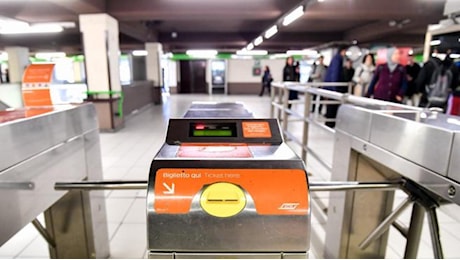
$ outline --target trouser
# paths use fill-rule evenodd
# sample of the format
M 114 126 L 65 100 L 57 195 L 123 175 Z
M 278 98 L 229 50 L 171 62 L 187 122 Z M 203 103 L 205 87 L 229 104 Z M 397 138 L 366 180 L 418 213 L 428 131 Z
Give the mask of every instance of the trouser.
M 328 104 L 330 105 L 326 105 L 326 113 L 325 115 L 326 119 L 333 119 L 335 120 L 337 115 L 338 109 L 340 105 L 338 104 Z M 336 124 L 334 120 L 333 122 L 326 122 L 325 125 L 331 128 L 334 128 Z M 336 92 L 342 93 L 346 93 L 346 90 L 344 89 L 339 89 L 339 91 L 336 90 Z M 327 100 L 329 99 L 324 99 Z
M 289 90 L 289 95 L 288 99 L 290 100 L 294 100 L 298 99 L 298 91 Z M 292 104 L 288 104 L 288 108 L 290 109 Z
M 263 85 L 260 94 L 259 92 L 259 96 L 263 96 L 265 88 L 269 89 L 268 90 L 269 96 L 270 94 L 270 86 Z
M 326 113 L 325 115 L 326 119 L 334 119 L 336 118 L 339 106 L 338 104 L 330 104 L 326 106 Z M 326 122 L 325 125 L 331 128 L 334 128 L 335 126 L 335 121 L 333 122 Z

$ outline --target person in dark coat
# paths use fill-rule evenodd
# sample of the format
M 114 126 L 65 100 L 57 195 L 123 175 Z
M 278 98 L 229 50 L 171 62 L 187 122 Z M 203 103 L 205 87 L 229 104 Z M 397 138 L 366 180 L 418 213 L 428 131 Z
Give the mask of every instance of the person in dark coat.
M 389 48 L 387 51 L 387 63 L 379 65 L 376 69 L 372 80 L 370 84 L 368 92 L 366 96 L 390 102 L 401 103 L 404 95 L 407 88 L 407 84 L 406 73 L 405 68 L 399 64 L 400 52 L 395 48 Z
M 433 73 L 435 72 L 436 68 L 442 65 L 442 61 L 436 56 L 437 52 L 436 49 L 433 53 L 434 55 L 430 57 L 428 61 L 424 63 L 424 64 L 419 73 L 415 82 L 416 86 L 416 89 L 417 93 L 421 93 L 422 94 L 421 99 L 419 103 L 419 107 L 425 107 L 429 104 L 427 96 L 426 87 L 426 86 L 430 84 L 432 77 Z
M 343 74 L 343 60 L 346 54 L 347 46 L 339 46 L 337 54 L 333 57 L 327 70 L 325 78 L 325 82 L 343 82 L 344 79 Z M 326 112 L 325 117 L 328 119 L 336 119 L 337 112 L 339 105 L 331 104 L 326 106 Z M 325 89 L 343 93 L 347 93 L 347 88 L 341 87 L 328 86 L 323 89 Z M 326 126 L 333 128 L 335 127 L 335 122 L 325 122 Z
M 286 61 L 286 64 L 283 70 L 283 81 L 286 82 L 298 82 L 299 80 L 298 72 L 295 70 L 297 69 L 294 63 L 294 59 L 292 57 L 288 57 Z M 298 99 L 298 93 L 297 91 L 289 90 L 289 100 L 293 100 Z M 291 108 L 291 104 L 289 104 L 288 107 Z
M 405 93 L 405 96 L 408 102 L 407 104 L 410 105 L 416 105 L 413 96 L 418 93 L 417 91 L 416 80 L 421 69 L 419 65 L 413 61 L 415 60 L 414 59 L 412 55 L 408 55 L 408 63 L 405 67 L 406 71 L 407 85 L 407 89 Z
M 260 93 L 259 96 L 263 96 L 265 88 L 269 89 L 268 90 L 269 95 L 270 95 L 271 85 L 272 80 L 273 82 L 272 74 L 271 76 L 270 70 L 268 66 L 265 66 L 264 73 L 262 79 L 262 88 Z
M 350 59 L 346 59 L 344 68 L 343 69 L 343 82 L 351 82 L 353 79 L 353 75 L 354 77 L 355 70 L 353 67 L 352 61 Z

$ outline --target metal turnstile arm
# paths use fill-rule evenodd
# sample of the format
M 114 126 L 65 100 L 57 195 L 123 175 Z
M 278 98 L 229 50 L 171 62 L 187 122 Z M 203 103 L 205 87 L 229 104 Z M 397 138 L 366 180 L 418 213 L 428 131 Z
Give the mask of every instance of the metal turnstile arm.
M 91 181 L 69 182 L 59 182 L 55 183 L 55 190 L 126 190 L 139 189 L 139 190 L 143 189 L 147 190 L 148 185 L 147 181 L 128 180 L 126 181 Z
M 399 189 L 403 183 L 402 181 L 372 182 L 363 182 L 349 181 L 345 182 L 332 181 L 328 182 L 313 182 L 309 183 L 309 190 L 317 192 L 322 191 L 336 191 L 359 190 L 392 190 Z M 122 181 L 115 181 L 92 181 L 70 182 L 59 182 L 55 183 L 55 189 L 58 190 L 120 190 L 143 189 L 147 189 L 148 185 L 147 181 L 130 180 Z

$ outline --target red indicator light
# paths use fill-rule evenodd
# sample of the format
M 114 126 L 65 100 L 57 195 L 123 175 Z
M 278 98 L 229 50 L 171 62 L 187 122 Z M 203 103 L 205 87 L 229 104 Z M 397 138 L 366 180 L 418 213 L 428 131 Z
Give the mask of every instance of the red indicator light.
M 197 130 L 201 130 L 205 129 L 205 125 L 196 125 L 195 128 Z

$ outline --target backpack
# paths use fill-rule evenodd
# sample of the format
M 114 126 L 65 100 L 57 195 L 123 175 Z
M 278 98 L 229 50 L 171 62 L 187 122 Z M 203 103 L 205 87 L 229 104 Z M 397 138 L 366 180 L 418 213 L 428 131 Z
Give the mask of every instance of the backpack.
M 449 91 L 453 76 L 450 69 L 446 69 L 443 75 L 443 66 L 433 62 L 435 65 L 435 69 L 432 75 L 430 82 L 426 87 L 426 90 L 428 102 L 428 106 L 439 106 L 443 107 L 447 103 L 449 95 Z

